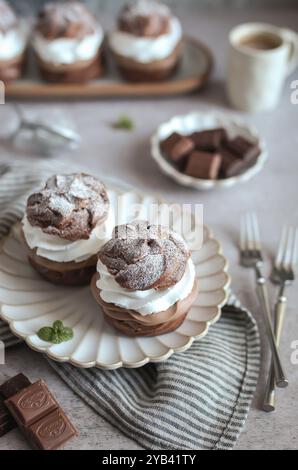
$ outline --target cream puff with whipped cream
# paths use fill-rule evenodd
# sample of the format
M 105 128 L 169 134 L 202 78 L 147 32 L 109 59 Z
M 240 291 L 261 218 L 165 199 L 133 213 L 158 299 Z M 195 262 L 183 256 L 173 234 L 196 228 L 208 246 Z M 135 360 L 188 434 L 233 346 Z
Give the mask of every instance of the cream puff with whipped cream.
M 42 76 L 47 80 L 54 82 L 79 83 L 91 80 L 102 74 L 103 70 L 103 48 L 104 32 L 102 27 L 86 6 L 79 2 L 75 1 L 70 2 L 64 1 L 46 4 L 39 14 L 33 36 L 32 43 Z
M 97 254 L 103 244 L 110 238 L 114 224 L 114 220 L 110 206 L 107 191 L 103 183 L 90 175 L 82 173 L 56 175 L 48 179 L 43 189 L 31 195 L 27 201 L 26 211 L 22 223 L 22 231 L 23 239 L 30 263 L 44 278 L 56 284 L 67 285 L 81 285 L 88 284 L 96 270 Z
M 100 249 L 97 267 L 97 272 L 93 277 L 91 284 L 91 289 L 95 299 L 101 307 L 108 321 L 117 329 L 128 336 L 153 336 L 167 333 L 176 329 L 181 325 L 197 296 L 198 290 L 195 267 L 186 244 L 182 237 L 178 234 L 161 225 L 152 225 L 142 220 L 115 227 L 112 238 Z
M 7 82 L 18 79 L 22 74 L 26 53 L 28 35 L 28 31 L 24 23 L 18 18 L 13 10 L 7 2 L 3 0 L 0 0 L 0 80 Z
M 154 0 L 137 0 L 135 3 L 127 5 L 121 10 L 118 19 L 118 25 L 117 29 L 109 34 L 109 45 L 119 69 L 123 76 L 130 81 L 158 81 L 163 80 L 170 76 L 177 67 L 181 54 L 182 28 L 179 20 L 173 15 L 168 7 Z

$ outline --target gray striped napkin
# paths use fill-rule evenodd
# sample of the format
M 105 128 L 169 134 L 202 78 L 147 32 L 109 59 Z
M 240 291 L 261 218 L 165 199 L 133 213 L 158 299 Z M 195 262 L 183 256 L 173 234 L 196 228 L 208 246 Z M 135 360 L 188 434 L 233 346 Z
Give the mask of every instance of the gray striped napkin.
M 188 351 L 176 354 L 165 362 L 147 365 L 137 369 L 120 369 L 113 371 L 107 371 L 96 369 L 80 369 L 68 364 L 56 363 L 48 359 L 51 365 L 68 385 L 100 415 L 128 436 L 141 444 L 144 448 L 160 450 L 173 449 L 231 449 L 236 441 L 245 421 L 257 382 L 260 362 L 260 342 L 256 324 L 250 313 L 242 308 L 237 300 L 231 296 L 219 322 L 211 327 L 207 336 L 199 341 L 195 341 Z M 26 195 L 52 172 L 52 168 L 59 169 L 60 165 L 43 163 L 34 167 L 34 177 L 27 163 L 15 163 L 0 167 L 0 236 L 5 234 L 13 223 L 22 216 Z M 0 321 L 0 338 L 8 346 L 20 341 L 11 335 L 7 327 Z

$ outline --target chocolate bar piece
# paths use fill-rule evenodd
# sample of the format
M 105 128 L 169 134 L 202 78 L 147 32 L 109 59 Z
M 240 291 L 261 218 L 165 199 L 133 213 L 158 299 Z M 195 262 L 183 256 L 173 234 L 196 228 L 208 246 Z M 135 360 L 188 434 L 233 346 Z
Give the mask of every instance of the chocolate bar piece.
M 239 174 L 243 173 L 253 165 L 256 161 L 258 157 L 259 153 L 258 147 L 251 149 L 247 147 L 248 150 L 242 153 L 242 157 L 239 156 L 239 152 L 232 151 L 233 146 L 229 144 L 224 144 L 226 145 L 220 148 L 220 153 L 222 157 L 222 163 L 220 171 L 220 177 L 227 178 L 239 175 Z
M 258 145 L 254 144 L 243 137 L 239 136 L 231 140 L 227 140 L 225 143 L 225 147 L 247 163 L 254 161 L 259 156 L 260 152 Z
M 14 420 L 8 411 L 4 404 L 3 400 L 0 397 L 0 437 L 4 436 L 6 434 L 12 429 L 17 426 Z
M 217 151 L 222 143 L 227 139 L 227 131 L 223 128 L 216 128 L 209 130 L 202 131 L 191 133 L 190 137 L 193 141 L 195 145 L 196 150 L 211 151 Z
M 191 152 L 194 148 L 194 143 L 189 137 L 183 136 L 175 132 L 175 133 L 171 134 L 168 138 L 161 142 L 160 145 L 162 152 L 168 157 L 175 162 L 177 162 L 183 158 Z
M 195 177 L 203 179 L 215 179 L 218 177 L 221 163 L 221 158 L 220 154 L 204 152 L 195 151 L 189 156 L 185 170 L 185 174 Z
M 44 450 L 49 450 L 56 449 L 78 433 L 70 422 L 43 380 L 40 380 L 30 385 L 9 398 L 4 402 L 15 419 L 19 427 L 34 448 Z
M 4 400 L 12 396 L 32 383 L 29 380 L 24 374 L 19 374 L 14 377 L 10 379 L 3 383 L 0 387 L 0 438 L 6 434 L 11 430 L 17 426 L 15 421 L 5 405 Z
M 76 431 L 61 408 L 56 410 L 30 426 L 27 435 L 33 447 L 40 450 L 53 450 L 60 447 L 74 436 L 76 435 Z
M 58 403 L 54 398 L 43 380 L 40 380 L 30 386 L 22 390 L 5 401 L 5 403 L 11 413 L 17 422 L 25 426 L 27 426 L 53 411 L 58 407 Z
M 5 399 L 7 399 L 19 392 L 21 390 L 27 387 L 31 384 L 30 380 L 24 375 L 20 373 L 3 383 L 0 387 L 0 395 Z

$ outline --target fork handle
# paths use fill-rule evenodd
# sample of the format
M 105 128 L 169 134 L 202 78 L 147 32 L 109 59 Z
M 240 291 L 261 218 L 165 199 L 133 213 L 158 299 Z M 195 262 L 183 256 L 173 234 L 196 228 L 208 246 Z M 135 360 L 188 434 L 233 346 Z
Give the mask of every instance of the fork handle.
M 270 307 L 267 288 L 266 281 L 264 277 L 258 277 L 257 282 L 257 292 L 261 306 L 261 309 L 267 332 L 267 335 L 271 349 L 272 353 L 272 357 L 274 370 L 275 374 L 276 385 L 283 388 L 287 386 L 288 384 L 279 355 L 278 349 L 275 340 L 274 334 L 271 323 Z
M 266 386 L 264 399 L 263 404 L 263 410 L 268 412 L 275 411 L 275 377 L 273 365 L 273 361 L 271 360 L 270 370 Z M 286 304 L 287 300 L 285 296 L 280 295 L 275 306 L 275 324 L 274 328 L 276 345 L 279 346 L 283 327 L 284 318 L 286 310 Z

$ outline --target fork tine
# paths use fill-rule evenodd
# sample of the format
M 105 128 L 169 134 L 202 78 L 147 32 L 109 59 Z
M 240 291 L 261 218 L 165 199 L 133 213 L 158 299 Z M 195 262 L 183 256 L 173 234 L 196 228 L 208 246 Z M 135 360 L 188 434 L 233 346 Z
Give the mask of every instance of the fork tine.
M 287 240 L 284 255 L 282 264 L 283 264 L 284 269 L 286 269 L 286 270 L 290 268 L 290 264 L 292 255 L 293 246 L 294 236 L 294 231 L 292 226 L 288 227 Z
M 246 222 L 247 243 L 248 249 L 254 250 L 254 237 L 253 233 L 252 222 L 251 213 L 247 213 L 245 218 Z
M 245 250 L 247 247 L 247 239 L 246 228 L 245 215 L 241 216 L 240 225 L 240 248 L 241 250 Z
M 286 245 L 288 228 L 287 226 L 283 226 L 283 227 L 279 243 L 277 254 L 275 260 L 275 265 L 277 269 L 279 269 L 283 260 L 285 249 Z
M 258 220 L 255 212 L 254 211 L 251 215 L 252 223 L 252 227 L 253 231 L 255 248 L 257 249 L 261 249 L 260 234 L 258 222 Z

